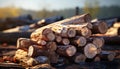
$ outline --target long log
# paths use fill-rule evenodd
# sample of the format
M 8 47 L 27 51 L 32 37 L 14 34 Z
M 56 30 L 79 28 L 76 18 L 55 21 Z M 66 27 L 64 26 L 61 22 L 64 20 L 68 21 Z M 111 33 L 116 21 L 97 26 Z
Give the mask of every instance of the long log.
M 116 55 L 116 53 L 114 52 L 103 51 L 99 54 L 97 55 L 99 56 L 101 61 L 113 61 Z
M 84 51 L 84 53 L 87 58 L 92 58 L 96 56 L 97 52 L 97 48 L 94 44 L 90 43 L 89 43 L 85 46 Z
M 34 42 L 28 38 L 18 38 L 17 43 L 17 48 L 21 49 L 26 48 L 27 50 L 29 46 L 33 44 L 35 44 L 35 42 Z
M 89 22 L 89 19 L 88 19 L 90 15 L 89 14 L 78 15 L 78 16 L 71 17 L 72 18 L 64 19 L 64 20 L 53 23 L 46 26 L 40 28 L 38 29 L 36 31 L 31 34 L 31 39 L 32 39 L 36 41 L 38 39 L 37 37 L 39 37 L 40 34 L 43 34 L 44 32 L 43 30 L 45 30 L 46 28 L 51 28 L 53 31 L 58 33 L 58 32 L 61 33 L 61 32 L 64 32 L 65 33 L 65 36 L 68 35 L 69 37 L 74 37 L 75 36 L 75 32 L 74 29 L 69 29 L 69 27 L 68 26 L 66 26 L 66 24 L 71 24 L 71 23 L 73 24 L 77 22 L 78 23 L 79 22 L 79 23 L 86 23 L 86 22 Z M 51 38 L 53 38 L 52 36 Z M 54 39 L 51 39 L 54 40 Z M 67 28 L 67 29 L 66 28 Z M 66 29 L 66 30 L 65 30 Z M 68 29 L 69 29 L 69 30 Z M 72 30 L 73 30 L 73 31 Z M 68 32 L 68 33 L 67 32 Z M 72 33 L 71 33 L 72 32 Z M 66 33 L 67 33 L 67 34 Z
M 55 39 L 55 35 L 51 29 L 49 28 L 43 28 L 40 30 L 36 31 L 31 34 L 31 38 L 33 41 L 37 41 L 41 39 L 47 41 L 53 41 Z
M 28 52 L 28 56 L 33 57 L 40 56 L 44 56 L 48 55 L 48 50 L 44 50 L 46 49 L 42 46 L 35 45 L 31 45 L 30 47 L 29 45 Z
M 60 55 L 69 57 L 74 55 L 76 52 L 76 48 L 75 47 L 71 45 L 66 45 L 68 46 L 58 46 L 58 49 L 56 50 L 59 55 L 60 53 Z
M 30 38 L 30 36 L 31 32 L 19 32 L 7 33 L 2 33 L 1 31 L 0 36 L 0 42 L 3 43 L 10 43 L 15 44 L 18 38 L 22 37 L 23 38 Z M 9 40 L 8 41 L 8 39 L 9 39 Z
M 111 44 L 116 45 L 120 44 L 120 36 L 113 36 L 101 35 L 95 35 L 95 37 L 101 37 L 105 40 L 105 44 Z
M 107 32 L 108 28 L 107 23 L 103 21 L 99 21 L 91 23 L 93 24 L 92 33 L 95 34 L 100 33 L 101 34 L 105 34 Z

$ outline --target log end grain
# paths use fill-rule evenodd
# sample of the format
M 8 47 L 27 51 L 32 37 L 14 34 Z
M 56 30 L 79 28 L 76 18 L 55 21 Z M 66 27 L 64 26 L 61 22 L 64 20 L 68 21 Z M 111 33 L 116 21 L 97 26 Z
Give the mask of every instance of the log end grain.
M 70 37 L 75 37 L 76 33 L 76 30 L 71 28 L 67 31 L 68 37 L 72 38 Z
M 92 33 L 91 30 L 86 27 L 83 27 L 81 30 L 81 35 L 86 37 L 90 37 Z
M 68 55 L 69 56 L 73 56 L 76 52 L 76 48 L 73 46 L 69 46 L 66 51 L 66 52 Z
M 84 53 L 87 58 L 92 58 L 96 56 L 97 52 L 97 48 L 94 44 L 90 43 L 86 45 L 84 49 Z
M 94 44 L 98 47 L 96 48 L 101 48 L 104 44 L 104 39 L 102 38 L 94 38 L 93 40 L 93 44 Z
M 77 55 L 74 61 L 76 63 L 85 62 L 86 58 L 87 57 L 83 54 L 79 54 L 78 57 Z

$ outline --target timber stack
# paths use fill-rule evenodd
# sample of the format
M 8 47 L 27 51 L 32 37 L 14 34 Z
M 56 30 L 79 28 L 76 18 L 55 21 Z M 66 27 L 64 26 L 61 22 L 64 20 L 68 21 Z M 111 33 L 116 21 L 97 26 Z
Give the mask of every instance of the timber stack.
M 31 34 L 30 38 L 19 38 L 17 41 L 17 46 L 18 50 L 17 50 L 15 55 L 14 58 L 19 61 L 25 64 L 29 67 L 29 66 L 33 66 L 41 64 L 51 64 L 53 65 L 69 63 L 76 63 L 92 61 L 111 61 L 114 59 L 115 55 L 115 53 L 111 52 L 103 51 L 102 48 L 104 45 L 104 40 L 105 39 L 92 36 L 94 34 L 105 34 L 108 28 L 106 22 L 103 21 L 91 22 L 91 18 L 90 14 L 82 14 L 84 15 L 79 15 L 59 21 L 37 29 Z

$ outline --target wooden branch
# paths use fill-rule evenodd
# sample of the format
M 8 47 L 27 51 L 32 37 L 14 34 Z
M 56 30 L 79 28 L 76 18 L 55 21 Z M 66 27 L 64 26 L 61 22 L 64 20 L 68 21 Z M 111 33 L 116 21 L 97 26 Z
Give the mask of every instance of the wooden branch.
M 76 48 L 75 47 L 71 45 L 66 45 L 68 46 L 58 46 L 58 49 L 56 50 L 58 54 L 62 55 L 63 56 L 69 56 L 67 57 L 73 56 L 76 52 Z

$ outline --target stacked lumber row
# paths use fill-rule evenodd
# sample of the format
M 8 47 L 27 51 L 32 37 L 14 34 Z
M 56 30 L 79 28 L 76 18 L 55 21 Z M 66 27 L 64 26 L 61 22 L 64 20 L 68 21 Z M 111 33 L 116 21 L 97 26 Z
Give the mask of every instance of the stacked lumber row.
M 53 23 L 43 27 L 39 28 L 32 33 L 30 37 L 31 38 L 19 38 L 17 41 L 17 46 L 18 50 L 17 50 L 15 55 L 14 58 L 24 63 L 29 66 L 30 66 L 47 63 L 50 64 L 65 63 L 69 62 L 73 62 L 78 63 L 92 60 L 97 61 L 99 61 L 103 59 L 106 59 L 110 61 L 114 59 L 112 58 L 116 55 L 111 52 L 103 52 L 101 49 L 104 44 L 104 40 L 103 38 L 91 37 L 92 34 L 102 33 L 102 34 L 106 33 L 107 29 L 107 26 L 105 22 L 103 21 L 99 21 L 91 23 L 91 16 L 88 14 L 82 14 L 84 15 L 80 15 L 76 16 Z

